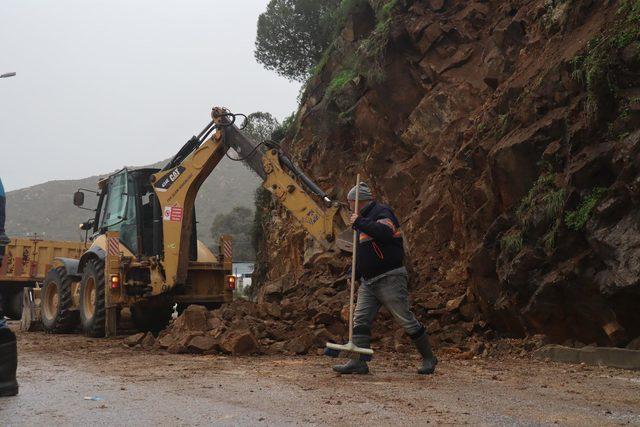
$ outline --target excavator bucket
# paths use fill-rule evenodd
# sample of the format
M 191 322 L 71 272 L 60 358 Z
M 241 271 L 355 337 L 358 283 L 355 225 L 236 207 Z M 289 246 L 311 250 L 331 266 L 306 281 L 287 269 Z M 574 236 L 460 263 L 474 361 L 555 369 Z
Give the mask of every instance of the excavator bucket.
M 336 247 L 340 250 L 351 253 L 353 250 L 353 246 L 352 239 L 353 231 L 350 229 L 346 229 L 339 234 L 336 238 Z

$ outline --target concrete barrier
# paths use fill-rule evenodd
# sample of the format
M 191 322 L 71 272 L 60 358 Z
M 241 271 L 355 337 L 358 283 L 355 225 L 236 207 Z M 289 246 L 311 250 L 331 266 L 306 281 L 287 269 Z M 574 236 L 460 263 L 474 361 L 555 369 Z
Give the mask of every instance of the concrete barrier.
M 633 370 L 640 370 L 640 351 L 627 349 L 606 347 L 592 347 L 574 348 L 557 345 L 547 345 L 535 351 L 533 356 L 538 359 L 548 359 L 559 362 L 568 363 L 584 363 L 588 365 L 603 366 Z

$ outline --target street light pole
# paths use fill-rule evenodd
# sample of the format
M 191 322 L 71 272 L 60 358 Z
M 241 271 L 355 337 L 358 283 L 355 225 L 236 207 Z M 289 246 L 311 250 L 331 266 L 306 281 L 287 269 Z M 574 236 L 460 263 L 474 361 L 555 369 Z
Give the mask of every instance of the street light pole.
M 8 73 L 2 74 L 1 73 L 0 78 L 5 78 L 12 77 L 16 75 L 16 72 L 10 72 Z

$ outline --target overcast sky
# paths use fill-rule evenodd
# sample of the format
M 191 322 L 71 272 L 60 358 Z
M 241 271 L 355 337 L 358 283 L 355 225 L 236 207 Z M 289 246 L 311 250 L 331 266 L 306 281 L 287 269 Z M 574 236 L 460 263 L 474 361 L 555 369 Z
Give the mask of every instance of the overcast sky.
M 257 16 L 266 9 L 267 0 L 108 0 L 0 0 L 0 74 L 16 70 L 17 76 L 0 80 L 0 176 L 8 191 L 55 179 L 80 178 L 114 170 L 125 165 L 144 165 L 169 157 L 192 135 L 200 130 L 209 120 L 212 105 L 226 106 L 237 112 L 269 111 L 280 120 L 295 110 L 299 84 L 290 82 L 257 64 L 253 56 Z

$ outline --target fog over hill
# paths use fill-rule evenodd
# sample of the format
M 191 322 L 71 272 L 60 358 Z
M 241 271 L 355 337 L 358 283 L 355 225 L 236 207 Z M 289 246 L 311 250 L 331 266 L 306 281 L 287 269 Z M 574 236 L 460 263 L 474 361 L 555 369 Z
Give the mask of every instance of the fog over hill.
M 78 240 L 83 239 L 83 234 L 78 228 L 78 224 L 93 216 L 92 212 L 75 207 L 72 202 L 73 194 L 78 188 L 95 189 L 99 179 L 108 175 L 112 172 L 75 180 L 56 180 L 13 191 L 7 192 L 7 232 L 11 237 L 37 234 L 47 239 Z M 259 186 L 259 178 L 243 164 L 224 158 L 202 186 L 196 201 L 196 214 L 198 221 L 198 234 L 200 239 L 208 245 L 215 245 L 209 234 L 209 229 L 216 214 L 230 212 L 235 206 L 244 206 L 253 209 L 254 190 Z M 85 207 L 93 208 L 98 200 L 86 191 Z M 169 161 L 165 160 L 145 167 L 160 167 Z M 140 167 L 130 167 L 135 169 Z

